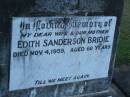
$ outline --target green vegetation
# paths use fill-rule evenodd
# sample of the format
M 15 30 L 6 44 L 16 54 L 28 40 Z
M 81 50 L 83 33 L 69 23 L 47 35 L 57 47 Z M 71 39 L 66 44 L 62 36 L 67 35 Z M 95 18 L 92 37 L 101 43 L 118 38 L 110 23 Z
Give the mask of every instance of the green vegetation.
M 120 30 L 120 34 L 118 46 L 117 52 L 116 63 L 117 65 L 126 64 L 130 64 L 130 0 L 124 0 L 125 2 L 124 7 L 124 11 L 121 24 Z

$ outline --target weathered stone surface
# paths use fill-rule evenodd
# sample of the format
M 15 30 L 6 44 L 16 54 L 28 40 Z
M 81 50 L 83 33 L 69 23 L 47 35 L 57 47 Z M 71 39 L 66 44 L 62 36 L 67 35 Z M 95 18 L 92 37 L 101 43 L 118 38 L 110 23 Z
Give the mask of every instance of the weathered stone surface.
M 113 78 L 115 82 L 122 90 L 122 92 L 123 90 L 125 94 L 129 96 L 130 96 L 130 66 L 128 65 L 124 65 L 126 64 L 119 66 L 121 67 L 116 67 Z
M 8 90 L 8 74 L 9 68 L 8 70 L 9 64 L 8 66 L 9 62 L 9 58 L 6 57 L 9 57 L 9 47 L 8 43 L 9 45 L 8 40 L 9 39 L 7 35 L 1 32 L 0 33 L 0 97 L 3 97 L 1 96 L 7 94 Z
M 124 95 L 122 91 L 114 84 L 112 84 L 109 90 L 110 90 L 109 93 L 110 91 L 109 95 L 110 93 L 112 97 L 126 97 L 126 95 Z
M 119 23 L 122 10 L 123 2 L 122 0 L 35 0 L 37 1 L 29 0 L 18 0 L 20 1 L 15 0 L 11 1 L 5 0 L 0 6 L 0 15 L 3 17 L 0 29 L 2 33 L 0 33 L 0 84 L 0 97 L 65 97 L 77 95 L 84 95 L 94 93 L 99 92 L 108 90 L 109 86 L 111 82 L 113 66 L 113 62 L 115 54 L 116 42 L 117 40 Z M 67 84 L 57 85 L 39 88 L 22 90 L 15 91 L 9 92 L 8 88 L 9 82 L 8 84 L 9 78 L 9 68 L 10 50 L 9 52 L 10 36 L 11 31 L 10 29 L 11 17 L 14 16 L 70 16 L 68 15 L 75 16 L 94 16 L 99 15 L 108 16 L 116 16 L 118 17 L 116 33 L 115 32 L 114 45 L 111 60 L 110 68 L 109 72 L 109 76 L 110 77 L 101 79 L 86 81 L 73 83 Z M 7 33 L 8 32 L 7 36 L 5 33 Z M 17 76 L 17 73 L 16 75 L 13 76 Z
M 54 13 L 58 13 L 67 15 L 70 14 L 75 14 L 83 12 L 81 13 L 85 12 L 83 13 L 90 12 L 103 12 L 103 10 L 105 10 L 106 1 L 104 0 L 97 0 L 99 1 L 93 0 L 53 0 L 53 2 L 52 4 L 52 0 L 38 0 L 37 2 L 36 0 L 36 5 L 32 11 L 37 12 L 35 13 L 40 12 L 47 11 L 47 12 L 49 11 Z M 54 6 L 57 5 L 59 6 Z M 49 6 L 50 5 L 52 6 Z

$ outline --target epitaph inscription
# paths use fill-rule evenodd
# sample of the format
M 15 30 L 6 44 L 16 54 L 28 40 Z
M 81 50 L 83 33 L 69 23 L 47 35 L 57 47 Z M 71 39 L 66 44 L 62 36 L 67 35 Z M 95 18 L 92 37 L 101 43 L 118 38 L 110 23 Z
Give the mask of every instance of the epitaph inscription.
M 116 17 L 110 16 L 98 16 L 84 17 L 80 16 L 80 17 L 74 16 L 76 17 L 14 17 L 12 23 L 12 35 L 11 48 L 10 71 L 10 90 L 24 89 L 33 87 L 37 87 L 51 85 L 67 83 L 101 78 L 108 77 L 108 73 L 112 48 L 115 29 L 116 23 Z

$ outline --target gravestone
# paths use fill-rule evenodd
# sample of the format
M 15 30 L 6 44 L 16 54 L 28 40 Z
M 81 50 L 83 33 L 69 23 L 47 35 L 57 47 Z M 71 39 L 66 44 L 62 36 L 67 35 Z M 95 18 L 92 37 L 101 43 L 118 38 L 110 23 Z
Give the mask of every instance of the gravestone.
M 1 45 L 7 47 L 6 52 L 8 52 L 5 57 L 6 61 L 2 61 L 0 65 L 2 71 L 1 74 L 3 76 L 0 81 L 1 81 L 0 94 L 1 97 L 71 97 L 69 96 L 105 97 L 112 96 L 109 93 L 109 89 L 111 82 L 113 70 L 114 61 L 115 57 L 116 46 L 118 35 L 118 30 L 120 22 L 120 17 L 122 12 L 123 2 L 122 0 L 57 0 L 35 0 L 37 1 L 29 0 L 24 2 L 23 0 L 15 1 L 15 0 L 10 3 L 2 3 L 6 5 L 10 4 L 5 11 L 6 11 L 5 16 L 3 23 L 4 28 L 8 30 L 2 29 L 2 33 L 3 32 L 7 31 L 10 38 L 10 42 L 6 41 L 2 42 L 1 40 Z M 2 38 L 6 36 L 5 34 L 2 34 Z M 5 53 L 1 51 L 2 55 Z M 9 38 L 3 38 L 7 40 Z

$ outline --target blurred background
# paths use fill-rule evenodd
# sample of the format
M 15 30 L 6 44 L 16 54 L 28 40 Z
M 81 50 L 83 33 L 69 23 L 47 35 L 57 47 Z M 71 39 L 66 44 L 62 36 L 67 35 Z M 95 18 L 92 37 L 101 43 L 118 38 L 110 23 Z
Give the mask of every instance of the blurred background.
M 116 57 L 116 61 L 115 63 L 116 67 L 114 71 L 113 81 L 123 93 L 123 95 L 124 93 L 126 97 L 130 97 L 130 0 L 123 0 L 125 1 L 124 4 L 124 9 L 121 21 L 120 30 L 120 32 L 118 44 Z
M 130 0 L 124 0 L 125 2 L 124 6 L 124 10 L 123 15 L 121 21 L 122 19 L 120 29 L 120 33 L 118 45 L 117 51 L 116 62 L 116 66 L 119 66 L 123 64 L 128 65 L 130 65 Z

